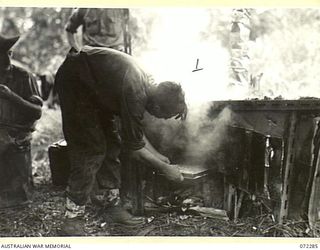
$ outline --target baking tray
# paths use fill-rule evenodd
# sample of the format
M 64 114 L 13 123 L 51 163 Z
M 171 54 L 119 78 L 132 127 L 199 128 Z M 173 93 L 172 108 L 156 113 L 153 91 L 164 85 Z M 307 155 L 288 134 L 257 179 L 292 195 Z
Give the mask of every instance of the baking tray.
M 179 164 L 179 168 L 182 175 L 183 175 L 184 179 L 195 180 L 204 177 L 208 175 L 210 170 L 208 167 L 203 166 L 195 165 Z

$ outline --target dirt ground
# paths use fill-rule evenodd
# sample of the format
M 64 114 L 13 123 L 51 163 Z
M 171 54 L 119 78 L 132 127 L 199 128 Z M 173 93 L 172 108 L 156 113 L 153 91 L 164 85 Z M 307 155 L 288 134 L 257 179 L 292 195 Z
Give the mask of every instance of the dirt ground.
M 141 226 L 130 228 L 108 222 L 106 215 L 102 209 L 90 204 L 87 209 L 86 218 L 86 231 L 89 236 L 218 236 L 229 237 L 227 236 L 240 237 L 320 237 L 309 229 L 308 224 L 304 221 L 286 221 L 283 225 L 279 225 L 273 221 L 269 214 L 262 214 L 253 217 L 241 218 L 235 222 L 218 219 L 207 218 L 194 213 L 177 209 L 170 209 L 165 212 L 155 209 L 146 212 L 147 223 Z M 34 134 L 33 138 L 33 168 L 34 186 L 32 196 L 28 205 L 21 207 L 0 210 L 0 237 L 29 237 L 58 236 L 57 231 L 62 223 L 64 211 L 64 188 L 58 187 L 52 185 L 47 150 L 49 144 L 62 138 L 60 116 L 59 110 L 44 109 L 43 115 L 37 126 L 37 130 Z
M 124 227 L 119 225 L 106 222 L 106 217 L 102 210 L 90 205 L 87 210 L 86 219 L 86 231 L 89 236 L 219 236 L 228 237 L 228 236 L 241 237 L 313 237 L 312 232 L 308 230 L 306 222 L 300 221 L 289 221 L 282 225 L 276 225 L 267 214 L 251 218 L 244 218 L 240 219 L 236 222 L 213 219 L 181 212 L 164 212 L 160 213 L 156 211 L 146 213 L 149 222 L 144 225 L 136 227 Z M 58 236 L 57 231 L 63 220 L 64 208 L 64 192 L 63 188 L 58 188 L 48 184 L 40 184 L 35 187 L 31 203 L 27 206 L 0 210 L 0 237 L 20 237 L 31 236 L 35 237 L 50 236 Z

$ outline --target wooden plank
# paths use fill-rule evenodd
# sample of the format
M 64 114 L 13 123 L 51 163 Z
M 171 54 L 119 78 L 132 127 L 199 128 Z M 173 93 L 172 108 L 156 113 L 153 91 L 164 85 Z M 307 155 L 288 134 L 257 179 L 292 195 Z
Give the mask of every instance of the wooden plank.
M 136 161 L 131 164 L 130 164 L 132 180 L 131 184 L 132 190 L 131 189 L 132 203 L 132 211 L 133 215 L 137 215 L 138 216 L 144 215 L 144 191 L 142 185 L 143 178 L 142 175 L 142 164 Z
M 225 175 L 223 179 L 224 183 L 223 182 L 224 186 L 224 190 L 223 188 L 224 192 L 223 193 L 224 197 L 223 202 L 224 202 L 223 204 L 223 208 L 227 211 L 229 211 L 228 204 L 228 183 Z
M 234 197 L 233 208 L 233 219 L 235 223 L 237 220 L 237 215 L 238 215 L 237 211 L 238 205 L 237 207 L 238 199 L 238 193 L 236 188 L 233 193 L 234 193 L 233 199 Z
M 228 182 L 226 177 L 224 177 L 224 210 L 225 210 L 232 215 L 233 218 L 234 216 L 234 211 L 235 207 L 234 204 L 234 199 L 235 193 L 236 191 L 234 186 Z
M 319 146 L 315 147 L 315 142 L 317 145 L 316 138 L 316 137 L 319 132 L 320 127 L 316 124 L 320 121 L 319 118 L 314 118 L 313 123 L 314 121 L 314 130 L 313 134 L 311 147 L 310 151 L 311 151 L 310 155 L 311 155 L 310 163 L 311 165 L 309 171 L 308 180 L 305 189 L 305 195 L 302 202 L 301 209 L 301 215 L 302 219 L 306 220 L 310 220 L 308 217 L 309 202 L 310 200 L 313 183 L 314 178 L 314 174 L 317 163 L 319 151 Z
M 309 202 L 308 217 L 310 228 L 315 231 L 315 230 L 320 231 L 320 166 L 320 154 L 318 154 L 315 171 L 314 172 L 313 180 L 310 198 Z
M 204 202 L 204 206 L 207 207 L 212 207 L 213 197 L 212 198 L 212 193 L 210 189 L 210 184 L 208 179 L 204 179 L 204 181 L 203 179 L 201 183 L 203 198 Z
M 215 112 L 223 110 L 226 107 L 228 107 L 234 111 L 275 111 L 279 112 L 290 111 L 299 111 L 310 112 L 316 114 L 320 114 L 320 99 L 314 99 L 316 100 L 308 99 L 304 100 L 243 100 L 221 101 L 216 101 L 212 102 L 211 112 Z
M 296 112 L 292 112 L 289 118 L 289 128 L 288 133 L 286 137 L 286 143 L 285 156 L 283 178 L 283 185 L 281 197 L 281 202 L 279 220 L 279 224 L 282 224 L 283 222 L 286 218 L 288 214 L 289 198 L 290 190 L 290 171 L 292 170 L 294 162 L 295 154 L 295 149 L 294 151 L 295 143 L 295 133 L 297 121 L 297 114 Z
M 243 165 L 241 175 L 239 179 L 239 181 L 238 188 L 246 190 L 249 192 L 249 173 L 252 167 L 252 139 L 253 135 L 252 131 L 245 130 L 245 139 L 244 144 L 245 142 L 245 148 Z
M 236 208 L 234 218 L 235 222 L 238 219 L 240 210 L 242 205 L 242 203 L 245 193 L 243 190 L 240 190 L 240 195 L 235 206 Z

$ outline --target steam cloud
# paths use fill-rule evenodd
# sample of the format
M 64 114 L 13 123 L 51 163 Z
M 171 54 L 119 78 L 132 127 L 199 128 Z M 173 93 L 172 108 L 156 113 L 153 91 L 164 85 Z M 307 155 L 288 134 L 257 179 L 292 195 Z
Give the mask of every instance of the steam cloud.
M 167 120 L 158 119 L 154 118 L 149 115 L 146 115 L 145 120 L 146 133 L 148 138 L 156 147 L 160 152 L 168 156 L 173 163 L 187 163 L 193 165 L 202 165 L 206 164 L 207 160 L 213 156 L 219 149 L 225 138 L 227 126 L 232 122 L 232 113 L 230 109 L 226 108 L 214 119 L 209 119 L 208 112 L 209 104 L 206 104 L 190 110 L 188 118 L 184 123 L 173 119 Z
M 208 156 L 218 149 L 225 132 L 226 126 L 231 116 L 231 110 L 225 109 L 215 120 L 210 120 L 207 113 L 212 101 L 228 99 L 230 93 L 227 88 L 229 76 L 229 52 L 215 34 L 203 35 L 208 30 L 212 17 L 207 9 L 149 9 L 142 13 L 140 9 L 137 13 L 147 19 L 150 26 L 142 28 L 149 37 L 145 40 L 146 44 L 137 44 L 134 48 L 136 58 L 149 72 L 157 82 L 168 80 L 179 82 L 184 90 L 189 111 L 187 121 L 181 122 L 173 119 L 165 120 L 157 119 L 147 114 L 145 118 L 146 135 L 154 146 L 162 153 L 170 158 L 172 162 L 179 163 L 205 164 Z M 223 13 L 225 17 L 229 15 L 230 9 L 216 11 Z M 154 13 L 151 21 L 149 13 Z M 140 21 L 139 25 L 144 24 Z M 236 94 L 241 93 L 237 90 Z

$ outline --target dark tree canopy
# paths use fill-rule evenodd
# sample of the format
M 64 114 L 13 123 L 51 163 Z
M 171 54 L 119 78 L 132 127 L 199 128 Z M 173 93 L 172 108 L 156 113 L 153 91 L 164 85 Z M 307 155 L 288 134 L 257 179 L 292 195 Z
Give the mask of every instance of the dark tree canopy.
M 68 48 L 64 30 L 64 26 L 71 11 L 71 9 L 51 8 L 0 8 L 0 29 L 4 35 L 13 36 L 18 34 L 22 35 L 14 51 L 14 58 L 24 64 L 34 72 L 40 73 L 48 71 L 53 73 L 61 62 Z

